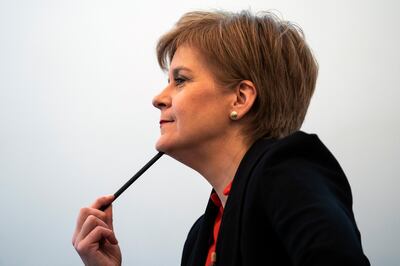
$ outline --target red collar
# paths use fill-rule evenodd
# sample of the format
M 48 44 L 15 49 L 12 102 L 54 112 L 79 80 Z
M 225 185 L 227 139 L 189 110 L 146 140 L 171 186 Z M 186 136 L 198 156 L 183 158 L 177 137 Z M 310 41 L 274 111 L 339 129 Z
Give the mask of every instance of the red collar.
M 207 257 L 205 266 L 208 266 L 215 265 L 216 257 L 216 244 L 218 236 L 220 226 L 224 209 L 220 200 L 216 192 L 214 191 L 213 190 L 210 197 L 213 202 L 218 208 L 219 209 L 215 219 L 214 225 L 212 233 L 212 242 L 210 245 Z M 224 195 L 228 196 L 230 192 L 232 183 L 232 180 L 225 188 L 223 192 Z
M 216 192 L 215 191 L 213 192 L 212 193 L 210 197 L 213 202 L 217 207 L 221 207 L 222 205 L 222 204 Z M 224 195 L 227 196 L 229 195 L 231 188 L 232 184 L 232 180 L 225 188 L 223 192 Z

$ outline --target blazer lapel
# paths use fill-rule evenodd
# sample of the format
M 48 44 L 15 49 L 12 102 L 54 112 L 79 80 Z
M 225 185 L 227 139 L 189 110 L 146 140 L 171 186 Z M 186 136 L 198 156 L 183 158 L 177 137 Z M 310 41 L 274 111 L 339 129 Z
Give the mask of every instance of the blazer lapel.
M 218 209 L 215 205 L 210 199 L 206 208 L 204 216 L 203 221 L 199 230 L 198 236 L 193 248 L 193 254 L 190 259 L 188 265 L 199 266 L 204 266 L 206 261 L 205 261 L 207 256 L 211 241 L 212 232 L 214 224 L 215 219 L 218 211 Z
M 253 169 L 263 155 L 274 141 L 273 139 L 260 139 L 253 144 L 242 160 L 235 175 L 229 196 L 226 203 L 222 219 L 216 247 L 217 259 L 217 265 L 240 265 L 241 257 L 240 252 L 241 221 L 243 202 L 247 185 Z

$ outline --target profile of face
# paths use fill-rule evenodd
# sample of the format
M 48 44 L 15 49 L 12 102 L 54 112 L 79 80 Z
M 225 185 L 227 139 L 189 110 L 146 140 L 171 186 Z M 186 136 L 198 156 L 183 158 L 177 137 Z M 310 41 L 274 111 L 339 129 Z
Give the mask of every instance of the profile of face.
M 153 105 L 161 111 L 160 124 L 161 134 L 156 144 L 156 149 L 164 152 L 172 156 L 178 157 L 189 152 L 195 152 L 203 150 L 216 145 L 224 140 L 232 122 L 229 118 L 229 114 L 233 109 L 233 104 L 235 100 L 235 93 L 225 88 L 221 88 L 215 81 L 215 77 L 205 63 L 200 53 L 194 48 L 187 46 L 180 46 L 176 51 L 171 62 L 168 74 L 168 84 L 153 100 Z

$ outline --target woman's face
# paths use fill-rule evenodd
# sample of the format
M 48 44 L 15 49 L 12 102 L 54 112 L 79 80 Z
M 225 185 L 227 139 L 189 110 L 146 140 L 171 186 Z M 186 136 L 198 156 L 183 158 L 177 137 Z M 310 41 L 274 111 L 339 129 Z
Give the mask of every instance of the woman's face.
M 214 146 L 223 141 L 229 129 L 230 122 L 229 115 L 232 110 L 232 104 L 235 98 L 234 92 L 217 86 L 211 71 L 203 61 L 203 59 L 196 49 L 186 46 L 180 46 L 176 51 L 172 60 L 168 74 L 169 78 L 168 84 L 161 93 L 154 98 L 153 105 L 161 111 L 160 124 L 161 135 L 156 144 L 157 149 L 171 155 L 179 155 L 180 152 L 189 152 Z

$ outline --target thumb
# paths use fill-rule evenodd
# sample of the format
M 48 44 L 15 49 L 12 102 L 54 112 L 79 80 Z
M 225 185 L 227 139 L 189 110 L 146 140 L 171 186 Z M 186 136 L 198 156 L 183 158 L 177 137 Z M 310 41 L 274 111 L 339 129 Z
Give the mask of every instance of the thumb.
M 106 221 L 105 221 L 107 225 L 108 225 L 111 230 L 113 230 L 113 207 L 111 204 L 104 212 L 106 215 Z

